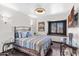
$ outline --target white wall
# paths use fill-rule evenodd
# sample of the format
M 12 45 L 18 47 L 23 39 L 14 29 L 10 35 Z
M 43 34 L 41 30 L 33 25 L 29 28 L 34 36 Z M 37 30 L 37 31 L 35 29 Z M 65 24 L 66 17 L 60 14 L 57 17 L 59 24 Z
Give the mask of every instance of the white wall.
M 1 16 L 0 19 L 0 52 L 2 52 L 2 47 L 4 43 L 10 41 L 11 38 L 12 40 L 12 28 L 9 24 L 5 24 L 1 19 Z
M 7 24 L 4 23 L 2 19 L 2 16 L 0 14 L 0 52 L 2 52 L 2 47 L 5 42 L 10 42 L 14 40 L 13 37 L 14 39 L 14 34 L 13 36 L 14 32 L 13 33 L 14 29 L 13 27 L 16 26 L 30 26 L 30 19 L 32 19 L 27 16 L 21 13 L 17 12 L 15 15 L 11 15 L 13 16 L 8 19 L 9 20 Z
M 12 26 L 30 26 L 30 19 L 32 19 L 27 16 L 19 13 L 17 13 L 17 14 L 11 17 L 11 20 L 13 21 L 10 22 Z

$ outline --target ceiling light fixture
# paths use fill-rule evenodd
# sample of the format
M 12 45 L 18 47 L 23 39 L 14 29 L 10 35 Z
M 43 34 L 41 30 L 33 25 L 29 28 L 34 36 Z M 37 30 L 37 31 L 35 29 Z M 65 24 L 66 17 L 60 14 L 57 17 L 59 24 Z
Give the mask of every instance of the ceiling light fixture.
M 43 8 L 36 8 L 35 10 L 36 14 L 44 14 L 45 13 L 45 9 Z

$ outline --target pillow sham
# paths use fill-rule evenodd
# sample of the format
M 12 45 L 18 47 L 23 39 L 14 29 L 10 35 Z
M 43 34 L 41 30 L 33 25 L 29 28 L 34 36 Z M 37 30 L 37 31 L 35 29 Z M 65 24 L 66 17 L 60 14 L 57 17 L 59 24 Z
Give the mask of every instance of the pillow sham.
M 17 31 L 15 34 L 15 38 L 19 38 L 19 35 Z
M 27 32 L 21 32 L 21 38 L 24 38 L 28 37 L 27 34 Z
M 29 37 L 33 35 L 32 32 L 27 32 L 28 33 L 25 35 Z
M 21 38 L 21 32 L 16 32 L 15 34 L 15 38 Z
M 25 38 L 29 37 L 33 35 L 32 32 L 28 32 L 30 31 L 26 32 L 21 32 L 21 38 Z
M 33 35 L 32 32 L 28 32 L 30 31 L 26 32 L 16 32 L 15 37 L 16 38 L 25 38 L 29 37 Z

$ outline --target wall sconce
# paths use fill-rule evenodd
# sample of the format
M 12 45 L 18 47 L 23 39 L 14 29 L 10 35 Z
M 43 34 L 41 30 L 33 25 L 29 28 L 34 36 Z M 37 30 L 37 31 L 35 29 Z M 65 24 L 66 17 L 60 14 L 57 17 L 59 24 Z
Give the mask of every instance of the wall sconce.
M 8 20 L 8 17 L 2 16 L 2 19 L 5 24 L 7 24 Z
M 2 12 L 1 17 L 2 15 L 2 20 L 6 25 L 8 23 L 11 16 L 12 15 L 6 12 Z

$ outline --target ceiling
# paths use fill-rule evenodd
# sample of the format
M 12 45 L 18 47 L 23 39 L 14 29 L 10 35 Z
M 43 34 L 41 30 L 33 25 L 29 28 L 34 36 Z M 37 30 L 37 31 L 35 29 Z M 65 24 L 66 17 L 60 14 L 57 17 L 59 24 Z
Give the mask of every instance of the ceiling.
M 27 15 L 31 17 L 35 17 L 33 18 L 37 17 L 40 17 L 49 15 L 53 15 L 63 13 L 67 13 L 68 15 L 70 11 L 74 4 L 75 8 L 75 10 L 79 8 L 79 4 L 63 3 L 4 3 L 6 4 L 0 3 L 0 12 L 1 10 L 0 14 L 7 13 L 5 14 L 9 14 L 10 15 L 8 16 L 13 15 L 17 12 L 19 12 L 23 14 Z M 41 7 L 45 9 L 45 11 L 46 9 L 45 14 L 39 15 L 34 12 L 35 9 L 39 7 Z

